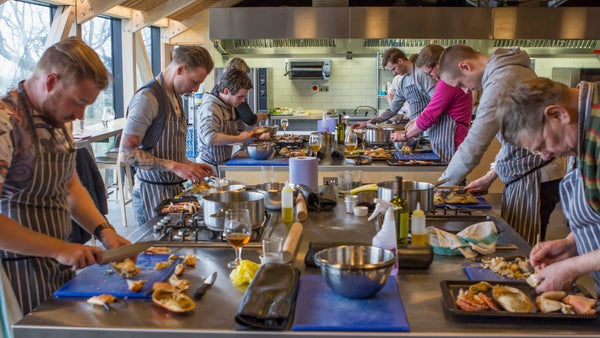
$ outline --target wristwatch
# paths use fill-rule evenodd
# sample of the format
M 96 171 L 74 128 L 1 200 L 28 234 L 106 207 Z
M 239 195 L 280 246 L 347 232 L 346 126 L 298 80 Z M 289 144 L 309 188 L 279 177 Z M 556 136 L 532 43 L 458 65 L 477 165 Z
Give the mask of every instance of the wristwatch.
M 101 240 L 100 235 L 103 230 L 108 228 L 111 229 L 115 230 L 113 226 L 109 223 L 107 222 L 103 222 L 96 227 L 94 231 L 94 236 L 97 240 Z

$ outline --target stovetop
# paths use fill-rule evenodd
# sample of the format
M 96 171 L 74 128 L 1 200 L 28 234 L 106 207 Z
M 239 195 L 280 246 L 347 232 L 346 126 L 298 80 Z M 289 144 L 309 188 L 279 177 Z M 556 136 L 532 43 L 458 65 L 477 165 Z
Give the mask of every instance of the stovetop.
M 204 223 L 202 211 L 191 213 L 187 212 L 179 213 L 171 213 L 165 216 L 160 216 L 150 221 L 153 232 L 144 236 L 144 240 L 152 240 L 160 242 L 160 245 L 171 245 L 175 246 L 180 245 L 198 245 L 220 247 L 230 247 L 222 231 L 215 231 L 208 228 Z M 267 215 L 264 223 L 252 230 L 251 238 L 246 247 L 260 247 L 262 239 L 268 228 L 273 227 L 269 222 L 271 216 Z

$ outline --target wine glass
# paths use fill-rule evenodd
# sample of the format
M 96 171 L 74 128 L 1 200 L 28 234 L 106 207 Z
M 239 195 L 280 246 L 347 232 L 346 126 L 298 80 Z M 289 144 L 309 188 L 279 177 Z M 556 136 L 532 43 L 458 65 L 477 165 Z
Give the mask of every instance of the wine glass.
M 310 135 L 309 143 L 309 147 L 312 152 L 314 153 L 315 157 L 317 156 L 317 152 L 321 149 L 322 145 L 322 135 L 317 133 L 315 133 Z
M 226 211 L 225 216 L 225 222 L 224 229 L 226 238 L 228 242 L 236 251 L 236 259 L 226 264 L 230 268 L 235 268 L 241 264 L 241 259 L 242 247 L 247 244 L 250 240 L 252 227 L 250 221 L 249 211 L 245 209 L 230 210 L 232 209 Z
M 289 124 L 289 120 L 286 118 L 280 120 L 280 124 L 281 126 L 284 131 L 283 135 L 284 134 L 285 136 L 285 133 Z
M 104 128 L 108 128 L 110 124 L 111 125 L 115 118 L 115 113 L 113 108 L 111 107 L 104 107 L 102 117 L 101 119 L 103 124 Z
M 345 149 L 350 153 L 348 154 L 352 155 L 353 151 L 357 149 L 358 142 L 357 140 L 357 136 L 356 134 L 351 132 L 352 133 L 348 133 L 345 137 L 345 142 L 344 140 Z

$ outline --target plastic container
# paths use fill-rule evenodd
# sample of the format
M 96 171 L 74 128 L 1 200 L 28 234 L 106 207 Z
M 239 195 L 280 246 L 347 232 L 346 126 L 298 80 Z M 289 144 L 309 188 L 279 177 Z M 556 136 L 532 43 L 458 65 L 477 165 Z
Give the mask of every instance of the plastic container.
M 413 211 L 411 221 L 411 245 L 428 245 L 428 235 L 426 229 L 426 219 L 424 211 L 420 209 L 420 203 L 417 203 L 417 208 Z
M 282 222 L 287 223 L 291 223 L 294 221 L 293 204 L 293 189 L 289 186 L 287 181 L 285 185 L 282 189 L 281 194 L 282 220 Z
M 396 228 L 394 212 L 393 208 L 387 208 L 385 215 L 384 221 L 380 231 L 373 237 L 372 242 L 373 246 L 392 251 L 396 255 L 397 253 Z M 398 271 L 398 263 L 397 260 L 391 272 L 391 276 L 397 275 Z

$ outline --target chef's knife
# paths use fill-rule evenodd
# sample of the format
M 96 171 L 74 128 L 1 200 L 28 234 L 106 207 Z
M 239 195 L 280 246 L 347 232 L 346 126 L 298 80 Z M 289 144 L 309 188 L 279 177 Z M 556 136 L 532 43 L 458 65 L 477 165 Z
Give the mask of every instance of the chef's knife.
M 198 286 L 194 289 L 193 294 L 194 299 L 199 300 L 205 293 L 208 289 L 212 287 L 212 286 L 216 280 L 217 276 L 217 272 L 216 271 L 213 273 L 208 277 Z
M 129 245 L 122 246 L 104 251 L 102 256 L 102 260 L 98 264 L 103 265 L 111 262 L 120 261 L 128 257 L 131 257 L 143 251 L 156 244 L 156 241 L 146 241 L 144 242 L 140 242 Z

